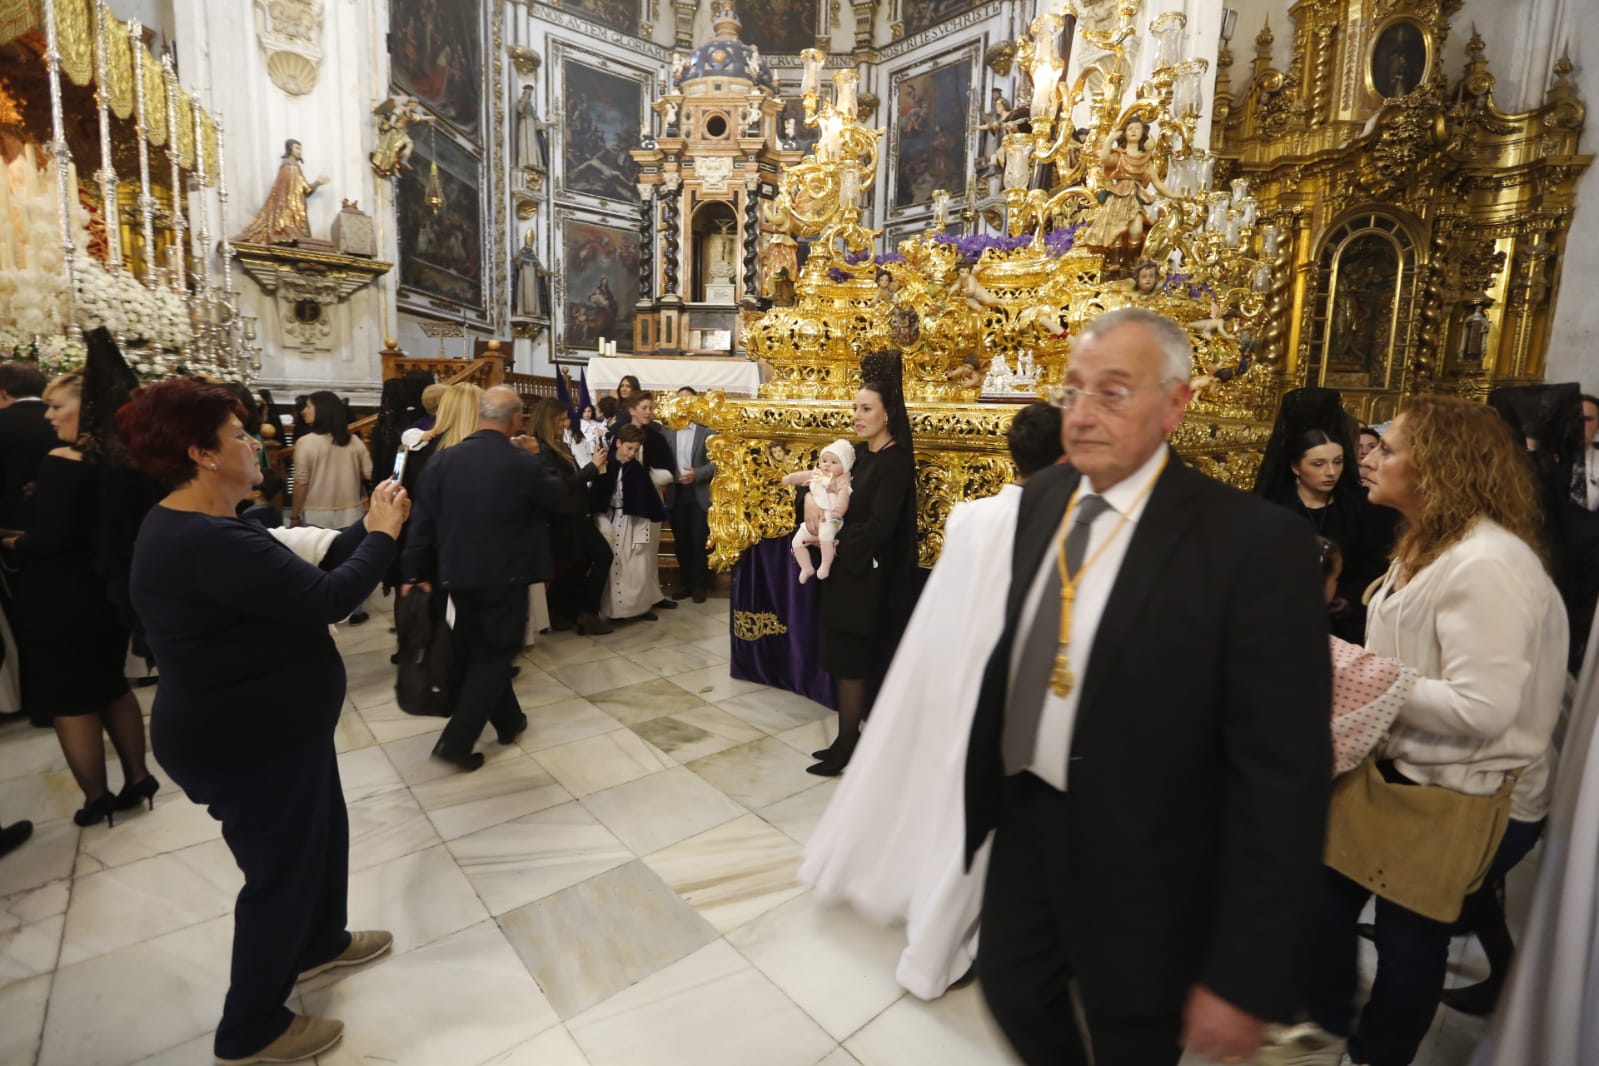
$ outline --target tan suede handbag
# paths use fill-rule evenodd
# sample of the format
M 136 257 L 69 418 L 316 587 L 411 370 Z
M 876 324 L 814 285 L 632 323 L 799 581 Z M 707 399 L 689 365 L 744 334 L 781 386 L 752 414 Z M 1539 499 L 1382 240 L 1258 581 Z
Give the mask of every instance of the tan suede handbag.
M 1335 781 L 1329 814 L 1325 864 L 1380 896 L 1411 911 L 1440 922 L 1453 922 L 1459 917 L 1465 897 L 1481 886 L 1509 823 L 1512 790 L 1521 771 L 1508 772 L 1498 792 L 1484 796 L 1469 795 L 1442 787 L 1387 782 L 1374 760 L 1369 760 Z

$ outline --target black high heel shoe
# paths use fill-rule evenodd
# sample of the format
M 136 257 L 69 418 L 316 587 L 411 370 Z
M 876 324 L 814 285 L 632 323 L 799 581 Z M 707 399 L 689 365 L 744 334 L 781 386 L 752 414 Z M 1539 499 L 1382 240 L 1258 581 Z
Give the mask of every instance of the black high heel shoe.
M 144 778 L 125 786 L 115 799 L 114 804 L 116 810 L 127 810 L 135 808 L 145 802 L 149 809 L 153 810 L 153 799 L 160 787 L 160 781 L 148 773 Z
M 108 792 L 87 803 L 72 816 L 75 824 L 81 827 L 88 827 L 104 820 L 108 828 L 114 825 L 115 798 Z

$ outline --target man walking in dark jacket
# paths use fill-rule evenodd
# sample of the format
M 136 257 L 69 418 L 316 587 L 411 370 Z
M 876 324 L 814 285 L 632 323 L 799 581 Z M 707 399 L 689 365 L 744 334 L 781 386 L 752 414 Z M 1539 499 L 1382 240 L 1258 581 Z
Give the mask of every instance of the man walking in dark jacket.
M 528 588 L 532 583 L 547 581 L 554 575 L 546 516 L 563 504 L 563 487 L 537 451 L 534 438 L 522 436 L 524 416 L 520 397 L 506 385 L 486 390 L 480 403 L 480 430 L 431 459 L 420 485 L 403 560 L 404 594 L 413 586 L 443 585 L 455 607 L 454 661 L 456 681 L 450 719 L 432 754 L 468 772 L 481 767 L 485 756 L 473 750 L 485 724 L 492 721 L 501 744 L 510 744 L 528 725 L 511 685 L 513 659 L 522 647 L 528 619 Z

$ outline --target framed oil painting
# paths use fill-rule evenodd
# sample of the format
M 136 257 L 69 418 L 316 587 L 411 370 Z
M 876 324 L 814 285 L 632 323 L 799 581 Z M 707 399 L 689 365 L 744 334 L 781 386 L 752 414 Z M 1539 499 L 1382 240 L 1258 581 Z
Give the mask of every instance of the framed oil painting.
M 967 132 L 972 63 L 964 59 L 915 75 L 894 75 L 893 84 L 894 97 L 892 191 L 891 208 L 901 211 L 930 203 L 933 190 L 944 189 L 957 196 L 964 192 L 969 165 L 969 148 Z
M 639 240 L 637 231 L 564 215 L 561 228 L 560 299 L 560 338 L 562 351 L 591 351 L 600 338 L 616 341 L 619 349 L 632 350 L 634 308 L 638 297 Z
M 1396 18 L 1380 28 L 1374 40 L 1367 71 L 1368 85 L 1379 96 L 1389 99 L 1407 95 L 1423 83 L 1430 70 L 1432 49 L 1429 36 L 1420 22 L 1407 18 Z
M 742 21 L 741 39 L 760 47 L 763 54 L 795 54 L 815 46 L 816 38 L 821 35 L 818 0 L 740 0 L 736 8 Z
M 560 102 L 564 193 L 586 195 L 637 205 L 638 197 L 636 186 L 637 166 L 629 153 L 638 143 L 643 107 L 645 81 L 610 73 L 564 57 L 561 67 L 565 98 Z
M 482 6 L 451 0 L 391 0 L 389 40 L 393 82 L 402 90 L 420 99 L 427 107 L 478 143 L 481 135 L 483 67 Z
M 902 10 L 906 36 L 910 36 L 930 27 L 938 25 L 971 9 L 974 5 L 974 0 L 902 0 Z
M 565 10 L 576 12 L 596 22 L 624 33 L 637 36 L 639 32 L 640 6 L 638 0 L 564 0 L 561 6 Z
M 400 255 L 400 283 L 403 288 L 480 311 L 484 308 L 482 197 L 482 165 L 449 136 L 422 137 L 414 147 L 411 161 L 398 182 L 397 208 Z M 438 164 L 443 203 L 436 210 L 426 202 L 429 176 L 435 160 Z

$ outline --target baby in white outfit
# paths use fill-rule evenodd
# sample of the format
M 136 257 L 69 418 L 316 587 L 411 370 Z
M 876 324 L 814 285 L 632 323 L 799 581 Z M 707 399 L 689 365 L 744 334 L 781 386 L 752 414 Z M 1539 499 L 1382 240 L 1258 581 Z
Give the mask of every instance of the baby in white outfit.
M 846 512 L 851 491 L 851 471 L 855 458 L 855 449 L 848 440 L 839 439 L 824 447 L 819 456 L 817 469 L 795 473 L 783 478 L 783 484 L 808 486 L 805 504 L 805 521 L 798 527 L 792 540 L 793 554 L 799 566 L 799 583 L 803 584 L 814 574 L 819 579 L 828 578 L 836 553 L 836 538 Z M 809 551 L 810 544 L 820 546 L 821 567 L 813 568 Z M 818 531 L 814 536 L 809 527 L 814 520 Z

